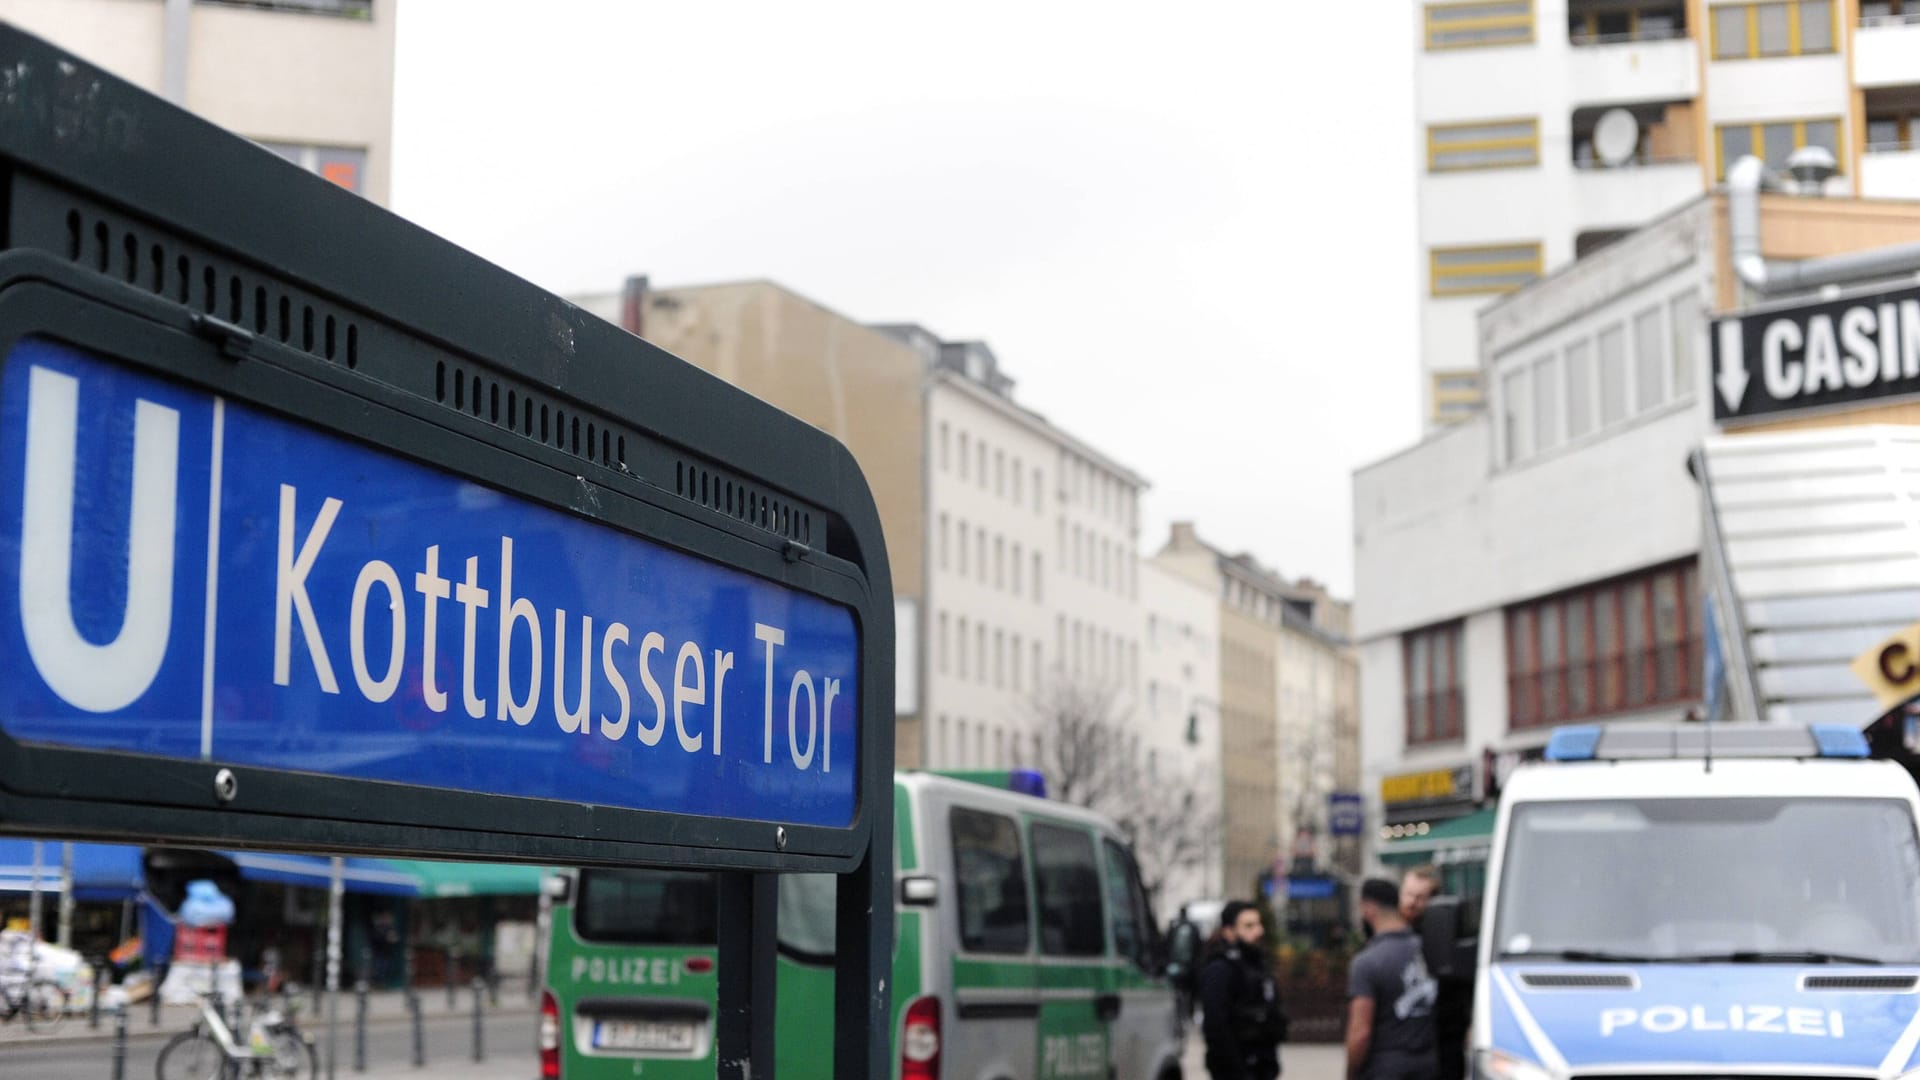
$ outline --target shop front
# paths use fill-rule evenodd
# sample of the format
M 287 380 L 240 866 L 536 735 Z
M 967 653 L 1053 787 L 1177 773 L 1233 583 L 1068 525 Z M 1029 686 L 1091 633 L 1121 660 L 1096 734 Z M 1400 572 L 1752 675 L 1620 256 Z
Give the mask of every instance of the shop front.
M 1495 812 L 1491 804 L 1485 805 L 1481 779 L 1485 766 L 1470 762 L 1449 767 L 1383 777 L 1380 794 L 1384 820 L 1378 835 L 1377 856 L 1382 863 L 1397 872 L 1429 863 L 1441 870 L 1443 892 L 1474 897 L 1483 892 Z

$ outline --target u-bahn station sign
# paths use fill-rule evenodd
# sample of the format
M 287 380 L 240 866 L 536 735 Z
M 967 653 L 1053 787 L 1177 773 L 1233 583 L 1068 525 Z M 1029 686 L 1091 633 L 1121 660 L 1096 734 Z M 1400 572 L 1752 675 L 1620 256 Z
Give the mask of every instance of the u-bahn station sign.
M 1717 421 L 1736 421 L 1920 393 L 1920 287 L 1867 292 L 1829 301 L 1770 306 L 1715 320 L 1712 331 L 1714 414 Z
M 8 27 L 0 30 L 0 139 L 7 220 L 0 276 L 0 832 L 526 861 L 845 871 L 866 856 L 892 767 L 893 601 L 877 516 L 858 467 L 831 438 L 300 169 Z

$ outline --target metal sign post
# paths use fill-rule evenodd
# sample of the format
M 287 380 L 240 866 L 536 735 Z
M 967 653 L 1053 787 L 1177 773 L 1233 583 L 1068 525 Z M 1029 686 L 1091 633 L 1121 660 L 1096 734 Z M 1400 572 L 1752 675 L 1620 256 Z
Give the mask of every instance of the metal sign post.
M 16 30 L 0 27 L 0 191 L 0 668 L 0 831 L 16 834 L 575 865 L 643 865 L 720 871 L 726 1003 L 770 1004 L 774 873 L 839 874 L 835 1076 L 876 1077 L 887 1072 L 894 604 L 877 511 L 846 448 L 818 431 L 257 147 Z M 750 1024 L 722 1023 L 719 1054 L 765 1078 L 773 1066 Z

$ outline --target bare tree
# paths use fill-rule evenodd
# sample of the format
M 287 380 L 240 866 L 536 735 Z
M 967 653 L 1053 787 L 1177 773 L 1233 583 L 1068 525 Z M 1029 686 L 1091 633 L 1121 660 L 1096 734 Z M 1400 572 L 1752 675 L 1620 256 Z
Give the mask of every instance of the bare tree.
M 1190 773 L 1171 762 L 1161 767 L 1140 755 L 1138 734 L 1114 687 L 1062 679 L 1053 680 L 1039 689 L 1032 701 L 1040 737 L 1039 762 L 1055 798 L 1101 812 L 1114 820 L 1133 847 L 1145 888 L 1156 907 L 1170 879 L 1203 868 L 1221 843 L 1219 810 L 1197 767 Z

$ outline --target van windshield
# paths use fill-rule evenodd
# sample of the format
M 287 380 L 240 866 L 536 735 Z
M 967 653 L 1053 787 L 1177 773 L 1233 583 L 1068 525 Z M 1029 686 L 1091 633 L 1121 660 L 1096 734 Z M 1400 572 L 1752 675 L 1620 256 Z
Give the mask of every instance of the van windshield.
M 1822 954 L 1884 962 L 1920 962 L 1920 848 L 1907 804 L 1895 799 L 1674 799 L 1522 803 L 1513 808 L 1508 829 L 1494 940 L 1497 955 L 1651 958 L 1787 959 L 1793 954 Z
M 693 946 L 713 946 L 717 940 L 718 896 L 712 874 L 644 869 L 582 869 L 574 918 L 576 934 L 584 941 L 607 944 Z M 780 876 L 776 920 L 780 946 L 797 959 L 829 963 L 835 952 L 835 878 L 829 874 L 789 874 Z

